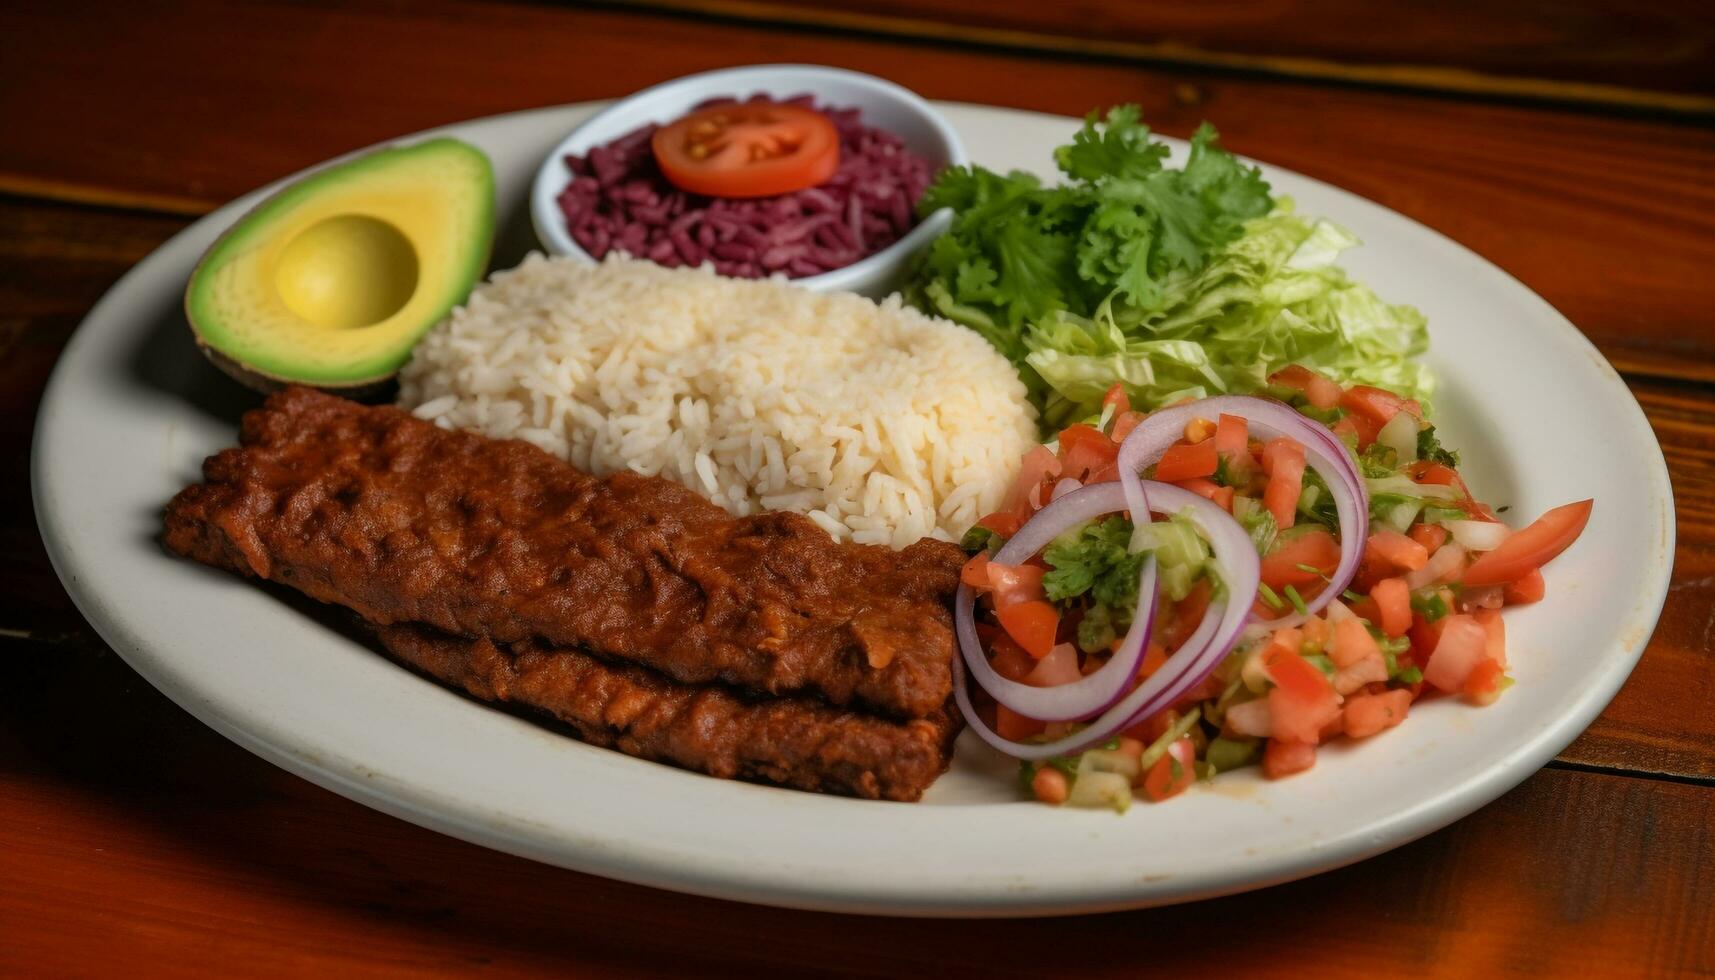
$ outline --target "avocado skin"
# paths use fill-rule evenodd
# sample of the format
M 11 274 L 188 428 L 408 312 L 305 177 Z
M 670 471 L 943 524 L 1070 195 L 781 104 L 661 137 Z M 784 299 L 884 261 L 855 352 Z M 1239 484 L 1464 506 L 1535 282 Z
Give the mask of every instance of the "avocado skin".
M 205 251 L 187 283 L 183 308 L 197 346 L 213 365 L 246 387 L 267 394 L 289 385 L 305 385 L 355 400 L 371 402 L 391 398 L 396 391 L 395 376 L 417 341 L 470 293 L 486 269 L 494 243 L 495 195 L 492 164 L 481 150 L 463 141 L 443 137 L 409 145 L 390 145 L 374 149 L 307 174 L 282 187 L 240 217 Z M 434 153 L 458 153 L 474 168 L 473 181 L 463 192 L 469 194 L 468 223 L 453 259 L 420 271 L 416 291 L 407 307 L 423 300 L 421 313 L 397 341 L 393 362 L 375 370 L 337 378 L 321 377 L 313 371 L 271 370 L 253 363 L 232 343 L 222 343 L 198 297 L 214 267 L 210 263 L 231 261 L 234 245 L 254 235 L 263 242 L 281 219 L 304 207 L 313 208 L 320 188 L 334 187 L 353 174 L 376 173 Z M 422 243 L 412 240 L 421 264 Z M 326 213 L 331 217 L 344 213 L 336 209 Z M 426 291 L 440 294 L 423 299 Z

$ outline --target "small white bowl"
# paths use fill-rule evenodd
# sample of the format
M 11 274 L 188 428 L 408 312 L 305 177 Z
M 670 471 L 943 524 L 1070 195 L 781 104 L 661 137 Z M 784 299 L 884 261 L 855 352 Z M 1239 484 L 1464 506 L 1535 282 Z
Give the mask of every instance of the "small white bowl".
M 912 151 L 923 157 L 935 168 L 968 164 L 968 156 L 957 134 L 941 114 L 915 93 L 884 79 L 854 71 L 814 65 L 761 65 L 710 71 L 665 82 L 615 102 L 577 127 L 552 150 L 537 173 L 532 191 L 531 212 L 536 236 L 551 253 L 594 261 L 572 238 L 556 199 L 573 177 L 564 160 L 567 155 L 582 155 L 649 122 L 665 123 L 680 117 L 707 99 L 726 95 L 742 99 L 757 93 L 780 99 L 808 93 L 824 106 L 861 108 L 865 123 L 896 133 Z M 951 222 L 951 212 L 944 208 L 920 222 L 900 240 L 881 251 L 839 269 L 791 281 L 816 291 L 846 290 L 881 297 L 903 282 L 909 258 L 943 232 Z

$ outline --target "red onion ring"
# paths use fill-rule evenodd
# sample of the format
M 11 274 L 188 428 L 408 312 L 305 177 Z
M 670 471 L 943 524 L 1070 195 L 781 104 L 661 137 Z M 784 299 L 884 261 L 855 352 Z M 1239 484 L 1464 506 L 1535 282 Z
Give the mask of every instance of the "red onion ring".
M 1228 601 L 1212 603 L 1191 639 L 1159 670 L 1107 709 L 1086 728 L 1072 735 L 1048 743 L 1022 743 L 1005 739 L 982 721 L 970 701 L 965 665 L 987 661 L 976 638 L 970 603 L 963 601 L 969 590 L 961 589 L 956 615 L 963 656 L 953 659 L 955 699 L 971 728 L 988 744 L 1019 759 L 1039 760 L 1077 752 L 1111 738 L 1115 733 L 1175 703 L 1219 666 L 1243 628 L 1260 582 L 1260 561 L 1248 535 L 1229 514 L 1205 498 L 1171 485 L 1139 481 L 1138 491 L 1174 510 L 1190 509 L 1200 531 L 1209 539 L 1220 575 L 1229 592 Z M 1123 484 L 1105 483 L 1085 487 L 1054 502 L 1067 508 L 1052 519 L 1058 523 L 1071 513 L 1104 514 L 1127 509 L 1127 494 Z M 1055 536 L 1032 526 L 1049 510 L 1044 508 L 1002 550 L 1023 538 L 1018 553 L 1031 556 Z
M 1130 627 L 1118 651 L 1101 669 L 1075 682 L 1051 687 L 1038 687 L 1004 678 L 990 666 L 974 626 L 975 591 L 961 583 L 955 598 L 955 626 L 962 655 L 975 681 L 1000 704 L 1025 716 L 1043 721 L 1081 720 L 1102 713 L 1121 697 L 1138 672 L 1155 618 L 1158 600 L 1156 563 L 1152 555 L 1142 570 L 1138 600 Z M 1058 496 L 1035 515 L 997 551 L 992 560 L 1006 565 L 1026 562 L 1066 530 L 1124 507 L 1106 507 L 1101 495 L 1090 496 L 1086 487 Z
M 1133 521 L 1148 521 L 1149 499 L 1143 494 L 1140 471 L 1159 460 L 1164 452 L 1183 435 L 1185 425 L 1196 418 L 1215 422 L 1222 413 L 1242 417 L 1266 436 L 1288 436 L 1305 446 L 1306 463 L 1324 479 L 1339 515 L 1340 561 L 1327 587 L 1306 602 L 1307 611 L 1313 616 L 1344 590 L 1356 575 L 1368 535 L 1369 506 L 1367 489 L 1351 453 L 1332 431 L 1283 403 L 1253 396 L 1224 395 L 1159 410 L 1136 426 L 1121 445 L 1117 462 Z

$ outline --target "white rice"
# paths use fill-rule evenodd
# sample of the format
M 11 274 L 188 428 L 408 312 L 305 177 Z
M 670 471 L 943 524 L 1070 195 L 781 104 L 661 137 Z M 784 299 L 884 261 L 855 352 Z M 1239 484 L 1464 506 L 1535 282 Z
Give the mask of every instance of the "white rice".
M 925 536 L 954 538 L 1000 504 L 1022 454 L 1035 442 L 1034 413 L 1013 367 L 973 331 L 901 306 L 897 296 L 879 304 L 849 293 L 813 293 L 778 280 L 746 281 L 616 257 L 598 265 L 533 255 L 514 270 L 496 274 L 419 343 L 401 375 L 401 403 L 444 427 L 469 428 L 493 437 L 524 439 L 596 475 L 626 469 L 679 481 L 738 515 L 781 509 L 805 513 L 837 538 L 902 547 Z

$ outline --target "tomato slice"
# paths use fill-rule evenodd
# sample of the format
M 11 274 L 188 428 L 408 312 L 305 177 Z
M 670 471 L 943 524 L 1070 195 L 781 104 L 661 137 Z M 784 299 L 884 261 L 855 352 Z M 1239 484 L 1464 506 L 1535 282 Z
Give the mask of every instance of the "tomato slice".
M 1588 522 L 1593 505 L 1593 500 L 1585 500 L 1552 509 L 1525 528 L 1509 536 L 1495 549 L 1480 556 L 1466 569 L 1463 579 L 1465 586 L 1472 587 L 1512 583 L 1527 575 L 1560 554 L 1577 539 Z
M 696 111 L 656 130 L 651 141 L 654 155 L 666 178 L 679 188 L 694 193 L 723 198 L 748 198 L 774 196 L 820 185 L 834 175 L 840 160 L 839 132 L 825 114 L 804 107 L 765 101 L 721 104 Z

